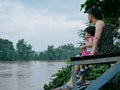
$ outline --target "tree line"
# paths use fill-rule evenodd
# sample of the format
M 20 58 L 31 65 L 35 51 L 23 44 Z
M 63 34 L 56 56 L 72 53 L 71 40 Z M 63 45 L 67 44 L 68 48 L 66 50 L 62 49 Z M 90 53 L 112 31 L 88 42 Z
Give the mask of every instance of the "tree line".
M 26 42 L 25 41 L 24 39 L 18 40 L 17 44 L 16 45 L 16 50 L 13 45 L 13 44 L 14 43 L 6 39 L 0 39 L 0 60 L 12 60 L 10 61 L 17 60 L 63 60 L 68 59 L 72 56 L 74 56 L 78 54 L 79 52 L 80 54 L 80 51 L 78 47 L 76 47 L 72 44 L 70 44 L 62 45 L 57 48 L 54 47 L 54 45 L 50 45 L 48 46 L 47 50 L 45 50 L 41 52 L 39 52 L 39 53 L 35 51 L 32 49 L 32 45 L 31 45 Z

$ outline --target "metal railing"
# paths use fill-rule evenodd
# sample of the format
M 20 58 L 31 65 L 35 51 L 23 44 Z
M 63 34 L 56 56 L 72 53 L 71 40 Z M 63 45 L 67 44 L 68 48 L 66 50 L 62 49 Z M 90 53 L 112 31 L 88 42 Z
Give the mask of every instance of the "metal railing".
M 75 69 L 75 65 L 79 65 L 79 64 L 83 65 L 87 64 L 85 65 L 100 64 L 115 63 L 114 66 L 111 67 L 99 77 L 91 84 L 84 90 L 98 90 L 110 80 L 116 75 L 120 72 L 120 51 L 119 53 L 109 54 L 105 54 L 93 56 L 77 57 L 71 57 L 71 66 L 72 70 L 73 86 L 74 86 L 73 89 L 75 90 L 79 90 L 76 85 L 76 78 Z M 101 82 L 102 80 L 102 84 Z

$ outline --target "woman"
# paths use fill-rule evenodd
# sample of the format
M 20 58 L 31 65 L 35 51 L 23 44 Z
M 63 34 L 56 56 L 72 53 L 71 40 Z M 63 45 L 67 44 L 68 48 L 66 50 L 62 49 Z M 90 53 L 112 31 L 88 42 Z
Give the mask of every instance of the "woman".
M 106 25 L 104 21 L 102 20 L 103 18 L 101 10 L 98 8 L 92 7 L 94 8 L 91 8 L 88 12 L 88 16 L 89 22 L 94 24 L 95 26 L 95 34 L 93 42 L 93 45 L 90 55 L 94 55 L 96 50 L 100 53 L 98 54 L 107 54 L 120 52 L 120 48 L 119 47 L 114 45 L 113 43 L 113 39 L 112 30 L 113 32 L 112 28 L 109 27 L 111 26 Z

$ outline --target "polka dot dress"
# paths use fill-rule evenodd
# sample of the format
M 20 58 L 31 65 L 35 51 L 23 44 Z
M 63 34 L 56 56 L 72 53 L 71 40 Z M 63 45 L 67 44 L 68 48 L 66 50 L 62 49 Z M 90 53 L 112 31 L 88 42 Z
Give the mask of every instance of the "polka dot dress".
M 113 29 L 109 26 L 108 25 L 104 26 L 103 30 L 100 41 L 98 45 L 98 52 L 103 54 L 107 54 L 120 52 L 120 47 L 114 45 L 113 42 L 113 37 L 112 33 Z

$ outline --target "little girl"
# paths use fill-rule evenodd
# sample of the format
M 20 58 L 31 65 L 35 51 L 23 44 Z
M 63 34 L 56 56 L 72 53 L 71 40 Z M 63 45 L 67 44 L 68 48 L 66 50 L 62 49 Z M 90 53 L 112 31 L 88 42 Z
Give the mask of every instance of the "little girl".
M 82 46 L 81 47 L 82 53 L 81 57 L 85 56 L 89 56 L 90 52 L 92 48 L 93 40 L 95 32 L 95 27 L 94 26 L 90 26 L 90 27 L 85 29 L 85 34 L 86 32 L 85 38 L 86 36 L 85 41 L 86 39 L 86 44 Z M 85 67 L 85 65 L 80 65 L 80 71 L 78 73 L 77 77 L 79 77 L 84 74 L 88 71 L 88 67 Z

